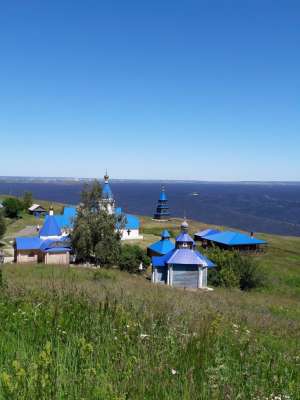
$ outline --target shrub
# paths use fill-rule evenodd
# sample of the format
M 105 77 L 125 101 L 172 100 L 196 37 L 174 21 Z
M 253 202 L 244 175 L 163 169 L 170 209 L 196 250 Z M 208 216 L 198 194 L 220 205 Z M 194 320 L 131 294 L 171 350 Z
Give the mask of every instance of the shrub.
M 222 250 L 218 248 L 212 248 L 205 251 L 206 255 L 216 264 L 216 268 L 209 270 L 208 279 L 209 284 L 216 286 L 227 287 L 238 287 L 242 290 L 248 290 L 264 285 L 265 278 L 256 261 L 250 256 L 243 256 L 238 252 Z
M 141 263 L 147 267 L 150 263 L 150 259 L 146 254 L 144 250 L 142 249 L 137 245 L 130 245 L 126 244 L 122 247 L 121 254 L 119 264 L 121 270 L 125 270 L 129 272 L 137 272 Z
M 6 231 L 6 225 L 4 217 L 2 212 L 0 212 L 0 240 L 3 237 Z

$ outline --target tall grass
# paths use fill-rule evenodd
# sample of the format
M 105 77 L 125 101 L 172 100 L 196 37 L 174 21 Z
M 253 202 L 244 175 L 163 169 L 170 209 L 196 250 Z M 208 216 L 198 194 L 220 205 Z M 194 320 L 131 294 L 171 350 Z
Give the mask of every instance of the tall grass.
M 119 399 L 246 399 L 274 399 L 277 395 L 281 399 L 300 399 L 299 343 L 291 337 L 287 343 L 285 339 L 249 329 L 242 320 L 228 321 L 216 312 L 204 313 L 190 324 L 190 316 L 170 317 L 164 308 L 154 307 L 148 301 L 132 302 L 125 297 L 117 296 L 108 291 L 101 296 L 102 300 L 97 300 L 76 284 L 58 288 L 54 285 L 47 290 L 33 289 L 10 285 L 2 290 L 0 297 L 0 399 Z

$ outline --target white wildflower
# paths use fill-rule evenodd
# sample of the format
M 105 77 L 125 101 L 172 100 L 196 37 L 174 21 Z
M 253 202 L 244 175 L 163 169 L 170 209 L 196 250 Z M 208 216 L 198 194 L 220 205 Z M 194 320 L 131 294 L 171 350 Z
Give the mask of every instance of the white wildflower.
M 172 375 L 176 375 L 177 373 L 178 372 L 174 369 L 171 369 L 171 373 Z
M 140 338 L 143 339 L 147 337 L 149 337 L 149 335 L 147 334 L 140 334 Z

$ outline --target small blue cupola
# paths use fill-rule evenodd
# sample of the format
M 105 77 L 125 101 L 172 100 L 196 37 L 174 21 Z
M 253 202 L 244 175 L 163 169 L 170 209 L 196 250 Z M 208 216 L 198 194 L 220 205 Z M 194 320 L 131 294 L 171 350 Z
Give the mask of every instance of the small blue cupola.
M 168 220 L 170 217 L 169 207 L 168 204 L 168 199 L 165 190 L 164 186 L 162 186 L 158 202 L 155 214 L 154 215 L 154 219 L 159 220 Z
M 39 233 L 40 238 L 54 237 L 58 237 L 62 235 L 62 233 L 57 222 L 56 218 L 53 213 L 53 209 L 50 209 L 49 214 L 46 218 L 44 224 Z
M 195 245 L 195 243 L 193 239 L 191 237 L 188 232 L 189 226 L 187 221 L 185 219 L 181 225 L 181 231 L 179 235 L 177 236 L 176 241 L 176 249 L 185 248 L 194 249 Z
M 152 257 L 153 256 L 162 256 L 166 254 L 175 249 L 175 245 L 174 245 L 173 241 L 170 240 L 170 234 L 167 230 L 163 230 L 161 234 L 161 239 L 158 241 L 152 244 L 147 248 L 147 252 L 148 256 Z

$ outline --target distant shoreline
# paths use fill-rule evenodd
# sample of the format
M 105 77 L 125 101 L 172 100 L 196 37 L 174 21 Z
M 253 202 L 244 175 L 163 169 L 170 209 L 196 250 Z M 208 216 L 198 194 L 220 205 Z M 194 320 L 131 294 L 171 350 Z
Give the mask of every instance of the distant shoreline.
M 137 179 L 131 178 L 126 179 L 118 178 L 112 178 L 110 182 L 125 183 L 140 183 L 144 184 L 149 183 L 166 183 L 187 184 L 194 183 L 201 184 L 201 183 L 205 184 L 244 185 L 300 185 L 300 181 L 245 181 L 229 181 L 207 180 L 187 180 L 165 179 Z M 74 184 L 78 183 L 79 184 L 92 182 L 96 179 L 103 180 L 102 178 L 86 178 L 64 177 L 48 177 L 6 176 L 0 176 L 0 182 L 3 183 L 57 183 L 57 184 L 61 183 L 65 184 L 69 183 Z

